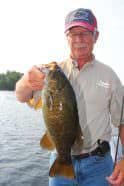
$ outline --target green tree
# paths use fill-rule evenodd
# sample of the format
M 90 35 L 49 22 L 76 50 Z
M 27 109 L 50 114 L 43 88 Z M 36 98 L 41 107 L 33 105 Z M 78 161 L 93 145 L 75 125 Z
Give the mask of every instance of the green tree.
M 15 88 L 15 86 L 16 82 L 20 79 L 23 74 L 19 72 L 13 71 L 8 71 L 4 74 L 5 73 L 0 74 L 0 90 L 14 90 Z

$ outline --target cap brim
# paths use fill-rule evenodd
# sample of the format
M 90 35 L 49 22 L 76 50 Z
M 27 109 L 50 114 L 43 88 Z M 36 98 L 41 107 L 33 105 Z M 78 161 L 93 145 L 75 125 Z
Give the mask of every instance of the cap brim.
M 94 32 L 95 29 L 96 31 L 96 27 L 93 25 L 91 25 L 85 22 L 81 22 L 77 21 L 79 22 L 73 22 L 66 25 L 65 26 L 65 33 L 70 29 L 73 27 L 78 26 L 84 27 L 85 28 L 92 32 Z

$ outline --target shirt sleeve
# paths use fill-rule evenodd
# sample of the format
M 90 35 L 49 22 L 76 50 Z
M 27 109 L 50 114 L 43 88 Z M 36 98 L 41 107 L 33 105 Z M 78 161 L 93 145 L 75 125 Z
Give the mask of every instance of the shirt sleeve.
M 111 121 L 114 126 L 117 127 L 121 124 L 123 124 L 124 126 L 124 102 L 123 104 L 124 98 L 124 88 L 122 84 L 116 74 L 115 73 L 113 74 L 111 90 L 112 91 L 111 93 L 110 108 Z

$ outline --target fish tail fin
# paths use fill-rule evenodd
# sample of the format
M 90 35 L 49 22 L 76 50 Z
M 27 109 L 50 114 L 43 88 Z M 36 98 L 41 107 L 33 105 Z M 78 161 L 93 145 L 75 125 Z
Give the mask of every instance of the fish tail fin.
M 58 156 L 57 158 L 50 169 L 49 174 L 50 177 L 59 176 L 63 176 L 70 179 L 74 179 L 75 177 L 74 169 L 73 167 L 71 157 L 70 159 L 67 163 L 67 161 L 61 161 L 61 160 Z

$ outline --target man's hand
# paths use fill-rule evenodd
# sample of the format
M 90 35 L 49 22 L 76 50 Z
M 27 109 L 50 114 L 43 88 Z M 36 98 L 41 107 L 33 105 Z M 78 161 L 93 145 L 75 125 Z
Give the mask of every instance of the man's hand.
M 30 101 L 28 100 L 32 98 L 32 95 L 33 91 L 42 90 L 44 83 L 45 74 L 40 71 L 37 66 L 33 66 L 28 72 L 24 74 L 20 80 L 16 83 L 16 87 L 15 91 L 17 99 L 21 102 L 25 102 Z
M 108 182 L 113 186 L 124 186 L 124 158 L 117 163 L 113 172 L 111 175 L 112 176 L 107 177 Z
M 32 90 L 41 90 L 43 88 L 44 82 L 45 74 L 41 72 L 38 68 L 39 67 L 33 66 L 29 71 L 27 74 L 27 82 L 29 86 L 30 86 Z

